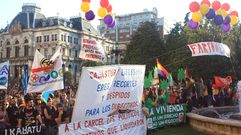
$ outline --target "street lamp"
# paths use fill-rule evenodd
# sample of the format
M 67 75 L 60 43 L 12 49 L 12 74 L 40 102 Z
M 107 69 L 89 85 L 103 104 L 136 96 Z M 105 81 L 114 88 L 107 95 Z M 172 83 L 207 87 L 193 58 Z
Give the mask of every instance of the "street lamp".
M 115 63 L 118 64 L 119 63 L 118 56 L 118 26 L 116 21 L 116 30 L 115 28 L 116 32 L 116 36 L 115 49 L 115 56 L 116 58 Z

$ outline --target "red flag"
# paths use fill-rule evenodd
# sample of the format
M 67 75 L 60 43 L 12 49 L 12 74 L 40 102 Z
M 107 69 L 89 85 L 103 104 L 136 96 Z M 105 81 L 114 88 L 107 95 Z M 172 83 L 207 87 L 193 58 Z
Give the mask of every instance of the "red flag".
M 222 88 L 226 88 L 231 84 L 232 80 L 231 76 L 227 76 L 226 78 L 218 77 L 219 76 L 214 76 L 215 83 L 216 87 Z
M 186 66 L 185 73 L 185 77 L 188 78 L 189 76 L 188 70 Z

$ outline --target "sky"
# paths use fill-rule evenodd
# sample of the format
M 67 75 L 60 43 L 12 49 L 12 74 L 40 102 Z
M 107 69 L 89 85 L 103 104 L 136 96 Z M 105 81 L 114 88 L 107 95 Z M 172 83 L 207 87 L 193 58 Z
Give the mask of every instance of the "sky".
M 57 16 L 58 13 L 60 17 L 69 19 L 71 17 L 81 15 L 84 17 L 84 13 L 80 9 L 81 0 L 0 0 L 0 28 L 4 28 L 7 24 L 11 22 L 18 13 L 21 12 L 23 3 L 37 3 L 41 7 L 41 11 L 46 17 Z M 173 23 L 183 21 L 186 14 L 189 10 L 189 5 L 193 0 L 109 0 L 109 1 L 113 8 L 113 13 L 116 13 L 118 15 L 122 15 L 132 13 L 142 12 L 144 8 L 145 9 L 152 10 L 153 7 L 156 7 L 158 10 L 158 17 L 166 17 L 169 21 L 169 26 L 173 28 Z M 230 4 L 231 9 L 237 10 L 241 16 L 241 7 L 240 0 L 218 0 L 222 3 L 226 3 Z M 93 9 L 97 17 L 97 12 L 100 5 L 100 0 L 91 0 L 91 9 Z M 98 18 L 91 22 L 95 28 L 99 23 Z M 201 3 L 202 0 L 194 0 Z M 212 2 L 215 0 L 209 0 Z

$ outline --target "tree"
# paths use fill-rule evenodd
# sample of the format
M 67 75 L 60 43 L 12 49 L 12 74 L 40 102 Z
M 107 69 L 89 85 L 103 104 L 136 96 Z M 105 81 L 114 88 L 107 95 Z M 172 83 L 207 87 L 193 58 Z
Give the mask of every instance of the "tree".
M 233 70 L 233 65 L 231 59 L 226 57 L 220 56 L 209 56 L 191 57 L 191 54 L 187 46 L 189 44 L 200 42 L 206 42 L 211 41 L 220 42 L 228 45 L 231 50 L 231 54 L 235 55 L 236 60 L 240 60 L 238 55 L 240 50 L 240 33 L 235 26 L 232 31 L 225 33 L 216 25 L 211 21 L 207 20 L 203 20 L 198 28 L 193 30 L 189 28 L 185 22 L 184 25 L 178 24 L 175 25 L 167 39 L 166 46 L 169 53 L 167 58 L 169 62 L 167 69 L 177 72 L 177 68 L 183 68 L 187 66 L 191 75 L 196 76 L 200 76 L 208 78 L 212 78 L 214 75 L 218 75 L 222 76 L 231 75 L 235 77 L 235 72 L 238 69 Z
M 144 22 L 137 30 L 132 36 L 131 39 L 130 43 L 127 47 L 127 49 L 126 53 L 124 57 L 121 61 L 122 64 L 145 64 L 147 67 L 147 69 L 150 69 L 150 67 L 154 67 L 156 59 L 156 57 L 164 52 L 164 44 L 161 38 L 160 39 L 160 34 L 158 31 L 158 29 L 155 23 L 151 22 Z

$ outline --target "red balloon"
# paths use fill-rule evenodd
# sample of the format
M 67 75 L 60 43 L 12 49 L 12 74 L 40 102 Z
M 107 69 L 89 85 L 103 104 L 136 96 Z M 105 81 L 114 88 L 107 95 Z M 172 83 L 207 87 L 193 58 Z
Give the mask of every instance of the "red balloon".
M 223 3 L 225 4 L 222 4 L 221 9 L 223 9 L 227 11 L 229 11 L 230 7 L 231 6 L 227 3 Z
M 199 10 L 200 8 L 200 6 L 198 2 L 194 1 L 195 2 L 190 3 L 189 8 L 191 12 L 195 12 Z
M 238 17 L 239 16 L 237 11 L 232 11 L 230 14 L 230 16 L 234 16 Z
M 82 0 L 82 2 L 86 2 L 90 3 L 92 1 L 90 0 Z
M 107 8 L 106 8 L 108 13 L 112 11 L 112 6 L 109 4 Z
M 211 4 L 209 0 L 203 0 L 200 5 L 206 4 L 210 7 Z
M 215 0 L 212 4 L 212 8 L 215 10 L 217 10 L 221 7 L 221 3 L 220 2 L 216 0 L 216 2 Z
M 109 3 L 109 1 L 107 0 L 101 0 L 100 3 L 101 7 L 106 8 L 108 7 Z

